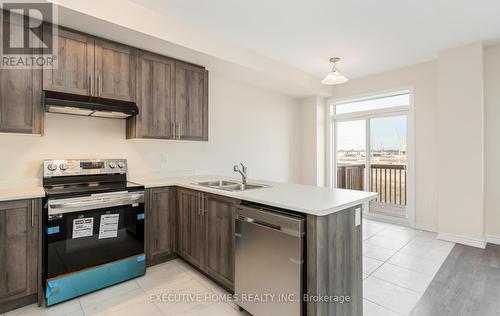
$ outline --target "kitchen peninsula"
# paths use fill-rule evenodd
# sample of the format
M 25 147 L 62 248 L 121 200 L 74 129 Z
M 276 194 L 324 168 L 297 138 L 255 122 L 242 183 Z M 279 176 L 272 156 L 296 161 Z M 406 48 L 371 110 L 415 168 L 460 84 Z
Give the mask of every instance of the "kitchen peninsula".
M 177 222 L 177 232 L 172 233 L 173 250 L 166 249 L 163 259 L 175 252 L 230 291 L 234 291 L 234 248 L 227 253 L 219 251 L 227 244 L 231 244 L 234 229 L 233 210 L 235 205 L 249 203 L 276 208 L 286 212 L 302 214 L 305 218 L 305 280 L 303 284 L 303 292 L 314 299 L 306 303 L 307 315 L 362 315 L 362 239 L 361 210 L 362 204 L 376 198 L 376 193 L 319 187 L 306 185 L 249 180 L 248 184 L 258 184 L 266 187 L 254 189 L 231 191 L 200 185 L 208 183 L 239 182 L 233 178 L 217 176 L 188 176 L 172 178 L 132 180 L 145 186 L 146 190 L 146 214 L 150 214 L 150 220 L 146 227 L 150 234 L 161 227 L 161 220 Z M 155 236 L 148 249 L 150 259 L 155 262 L 155 256 L 162 262 L 161 248 L 152 249 L 160 244 Z M 165 212 L 169 205 L 175 205 L 176 199 L 178 212 Z M 196 221 L 200 214 L 208 214 L 207 220 L 201 219 L 201 224 L 191 222 Z M 192 246 L 192 238 L 199 241 L 195 250 Z M 217 260 L 222 256 L 227 256 L 225 264 Z M 206 230 L 197 236 L 198 226 Z M 225 221 L 228 225 L 220 225 L 221 221 Z M 337 303 L 336 298 L 346 301 Z M 177 196 L 173 191 L 177 187 Z

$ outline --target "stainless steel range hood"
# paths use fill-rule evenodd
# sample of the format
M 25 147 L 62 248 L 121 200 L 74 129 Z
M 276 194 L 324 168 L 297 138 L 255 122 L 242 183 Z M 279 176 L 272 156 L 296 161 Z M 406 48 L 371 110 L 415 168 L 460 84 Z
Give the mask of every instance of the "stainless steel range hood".
M 78 95 L 58 92 L 45 90 L 43 94 L 43 99 L 45 110 L 46 112 L 55 113 L 88 116 L 108 118 L 124 119 L 138 114 L 138 106 L 133 102 L 110 99 Z

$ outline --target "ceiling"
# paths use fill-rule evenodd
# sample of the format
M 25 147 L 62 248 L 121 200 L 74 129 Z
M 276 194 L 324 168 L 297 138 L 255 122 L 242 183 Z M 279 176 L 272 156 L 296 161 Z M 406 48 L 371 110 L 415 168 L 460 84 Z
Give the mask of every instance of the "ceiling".
M 161 14 L 180 21 L 207 34 L 243 47 L 316 76 L 323 77 L 329 70 L 328 58 L 339 55 L 343 60 L 337 65 L 350 79 L 435 59 L 440 50 L 478 41 L 491 41 L 500 38 L 500 1 L 496 0 L 340 0 L 259 0 L 246 1 L 224 0 L 130 0 L 135 3 Z

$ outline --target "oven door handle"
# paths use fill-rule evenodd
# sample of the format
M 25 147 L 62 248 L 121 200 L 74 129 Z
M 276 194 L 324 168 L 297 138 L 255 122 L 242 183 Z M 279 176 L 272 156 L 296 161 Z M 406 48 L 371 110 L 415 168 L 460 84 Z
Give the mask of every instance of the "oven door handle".
M 144 197 L 144 194 L 136 194 L 134 195 L 127 196 L 121 197 L 109 198 L 105 197 L 100 200 L 105 203 L 111 203 L 121 201 L 127 202 L 134 203 L 138 201 L 143 201 Z
M 132 195 L 124 196 L 120 197 L 108 198 L 89 199 L 81 201 L 65 202 L 58 202 L 52 203 L 49 200 L 48 207 L 48 211 L 49 215 L 52 215 L 66 213 L 81 211 L 85 210 L 98 209 L 109 207 L 128 205 L 136 203 L 140 203 L 144 202 L 144 194 L 136 194 Z
M 55 204 L 50 204 L 50 208 L 67 208 L 76 207 L 87 206 L 98 205 L 103 203 L 103 200 L 101 199 L 97 200 L 82 201 L 74 202 L 68 202 Z

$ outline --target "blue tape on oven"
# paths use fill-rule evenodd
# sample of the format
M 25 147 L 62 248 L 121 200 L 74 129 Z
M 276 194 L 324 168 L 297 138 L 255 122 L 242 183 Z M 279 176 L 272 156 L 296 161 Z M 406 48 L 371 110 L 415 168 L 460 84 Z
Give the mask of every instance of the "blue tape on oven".
M 48 227 L 47 229 L 47 233 L 48 235 L 55 234 L 60 232 L 60 226 L 56 226 L 52 227 Z
M 145 259 L 145 255 L 141 255 L 137 257 L 137 260 L 138 262 L 146 260 Z
M 137 214 L 137 220 L 144 220 L 144 215 L 145 217 L 144 213 L 139 213 L 141 214 Z
M 47 307 L 79 296 L 131 279 L 145 274 L 145 260 L 140 258 L 145 258 L 144 254 L 117 261 L 80 272 L 67 275 L 60 277 L 47 280 L 45 294 L 47 302 Z

